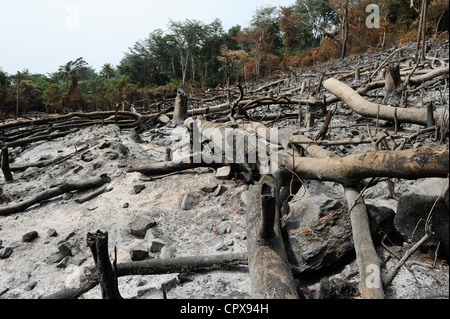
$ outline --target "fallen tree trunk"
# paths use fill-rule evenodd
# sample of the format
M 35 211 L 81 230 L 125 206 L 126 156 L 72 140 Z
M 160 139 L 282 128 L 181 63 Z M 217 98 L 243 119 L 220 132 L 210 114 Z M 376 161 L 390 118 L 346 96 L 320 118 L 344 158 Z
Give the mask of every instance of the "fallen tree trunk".
M 247 199 L 247 222 L 248 260 L 251 283 L 251 294 L 253 298 L 260 299 L 297 299 L 298 296 L 285 250 L 280 228 L 280 222 L 279 205 L 275 204 L 274 208 L 271 232 L 266 230 L 270 221 L 262 221 L 262 213 L 263 211 L 261 195 L 264 187 L 269 184 L 261 183 L 249 187 Z M 267 239 L 268 235 L 272 239 Z
M 23 211 L 35 204 L 39 203 L 43 201 L 60 195 L 74 190 L 78 190 L 79 191 L 99 187 L 111 180 L 106 174 L 102 174 L 101 176 L 87 180 L 66 182 L 56 187 L 46 190 L 35 195 L 30 198 L 18 203 L 14 204 L 10 204 L 6 206 L 0 208 L 0 215 L 4 216 Z
M 442 145 L 440 146 L 423 146 L 416 149 L 389 151 L 373 151 L 355 154 L 344 157 L 318 158 L 313 158 L 303 157 L 294 159 L 294 165 L 290 156 L 284 157 L 279 157 L 280 166 L 295 172 L 304 179 L 308 179 L 338 182 L 345 186 L 353 185 L 357 182 L 363 179 L 373 177 L 387 177 L 409 179 L 414 179 L 430 177 L 446 177 L 449 172 L 449 152 L 448 145 Z M 315 145 L 309 145 L 310 148 Z
M 329 91 L 335 95 L 348 106 L 357 113 L 361 115 L 384 120 L 394 121 L 396 111 L 396 118 L 399 123 L 409 123 L 427 126 L 427 110 L 407 108 L 398 108 L 390 106 L 378 104 L 368 101 L 361 97 L 357 92 L 347 85 L 333 78 L 330 78 L 323 82 L 323 86 Z M 434 119 L 436 123 L 444 115 L 434 112 Z
M 381 276 L 381 264 L 372 240 L 368 216 L 367 209 L 363 199 L 359 196 L 359 192 L 352 188 L 347 187 L 345 190 L 345 194 L 350 211 L 350 216 L 352 227 L 352 233 L 357 262 L 359 270 L 360 278 L 358 287 L 363 299 L 384 299 L 384 294 Z
M 163 259 L 152 259 L 121 263 L 117 263 L 117 277 L 132 275 L 154 275 L 176 273 L 203 272 L 207 271 L 235 269 L 247 264 L 247 255 L 243 253 L 235 253 L 233 254 L 224 254 L 212 256 L 192 256 Z M 45 299 L 74 299 L 79 297 L 84 293 L 94 288 L 99 283 L 97 274 L 94 266 L 87 269 L 89 273 L 84 281 L 78 287 L 72 288 L 68 287 L 44 297 L 41 298 Z

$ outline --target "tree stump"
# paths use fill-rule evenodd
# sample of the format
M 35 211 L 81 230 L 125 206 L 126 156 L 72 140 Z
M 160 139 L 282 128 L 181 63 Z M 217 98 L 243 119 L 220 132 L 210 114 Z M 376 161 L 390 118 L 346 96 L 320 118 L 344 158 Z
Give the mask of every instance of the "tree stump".
M 116 271 L 113 268 L 109 259 L 108 248 L 108 233 L 97 230 L 97 232 L 93 234 L 88 232 L 87 235 L 87 243 L 92 253 L 97 271 L 100 285 L 101 287 L 102 299 L 123 299 L 119 292 L 118 285 L 118 279 Z M 115 259 L 114 265 L 116 261 Z

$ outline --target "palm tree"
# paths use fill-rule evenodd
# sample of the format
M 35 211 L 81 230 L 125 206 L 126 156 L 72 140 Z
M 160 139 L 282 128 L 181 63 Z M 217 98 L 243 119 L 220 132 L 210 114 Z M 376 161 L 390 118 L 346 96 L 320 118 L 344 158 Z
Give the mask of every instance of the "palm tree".
M 102 76 L 107 80 L 105 81 L 109 82 L 109 80 L 115 76 L 115 72 L 116 72 L 115 68 L 109 63 L 107 63 L 103 65 L 101 70 L 100 72 L 101 76 Z

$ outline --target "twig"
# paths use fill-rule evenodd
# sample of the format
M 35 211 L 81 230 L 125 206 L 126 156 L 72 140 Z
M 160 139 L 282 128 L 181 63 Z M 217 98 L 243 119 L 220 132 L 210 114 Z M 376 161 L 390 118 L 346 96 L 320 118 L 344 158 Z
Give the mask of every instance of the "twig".
M 391 282 L 397 273 L 399 269 L 412 254 L 424 243 L 435 234 L 432 232 L 427 232 L 422 238 L 422 239 L 415 244 L 412 248 L 408 250 L 398 263 L 396 264 L 392 270 L 385 279 L 383 283 L 384 287 L 387 287 Z

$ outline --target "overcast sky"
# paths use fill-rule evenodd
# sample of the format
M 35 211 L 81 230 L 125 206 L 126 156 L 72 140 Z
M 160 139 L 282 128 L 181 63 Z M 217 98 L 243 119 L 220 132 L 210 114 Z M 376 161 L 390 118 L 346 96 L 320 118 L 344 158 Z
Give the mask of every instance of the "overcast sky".
M 40 73 L 45 74 L 57 71 L 59 66 L 81 57 L 98 72 L 104 63 L 117 65 L 131 46 L 137 41 L 144 39 L 153 31 L 159 28 L 167 32 L 169 20 L 180 21 L 195 19 L 207 24 L 217 18 L 221 19 L 225 32 L 234 25 L 249 26 L 251 18 L 259 7 L 269 6 L 289 6 L 294 4 L 296 0 L 117 0 L 0 0 L 0 68 L 11 75 L 28 68 L 31 73 Z

